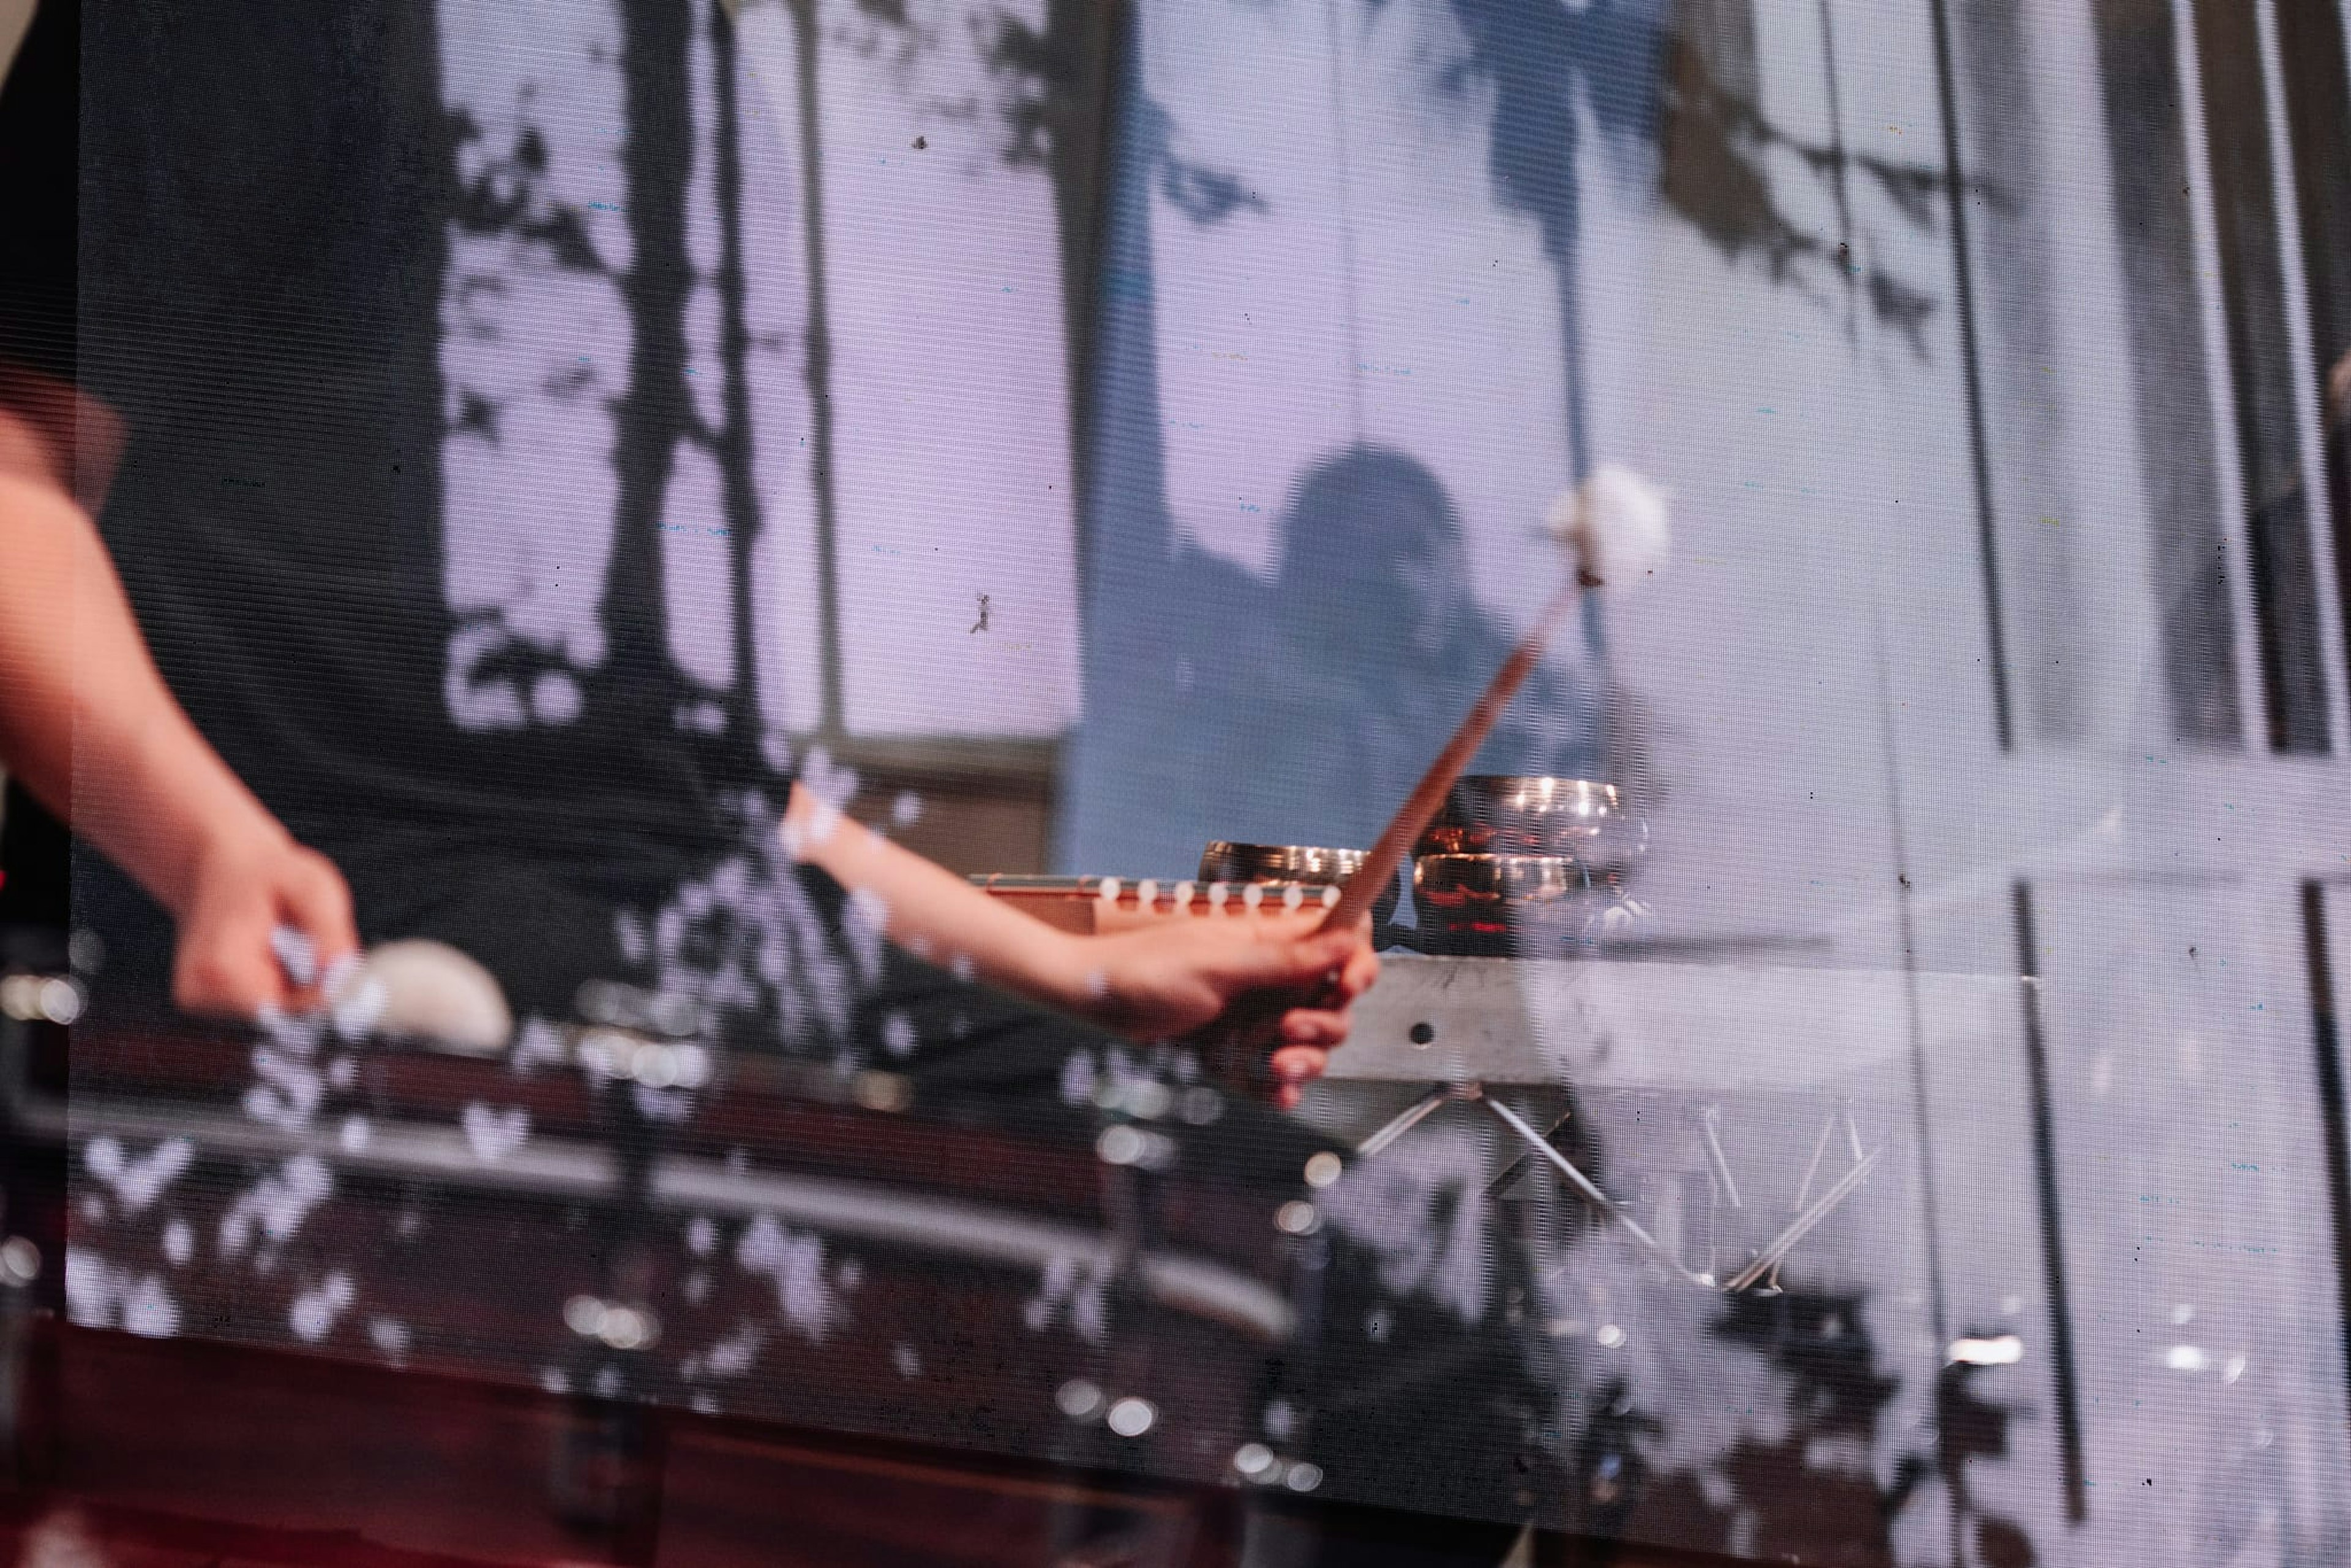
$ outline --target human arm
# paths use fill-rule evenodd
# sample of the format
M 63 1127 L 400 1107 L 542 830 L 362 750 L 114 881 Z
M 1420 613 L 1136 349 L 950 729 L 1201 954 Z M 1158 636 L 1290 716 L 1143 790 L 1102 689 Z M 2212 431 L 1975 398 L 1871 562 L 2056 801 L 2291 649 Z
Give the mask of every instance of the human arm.
M 885 934 L 909 950 L 947 964 L 961 960 L 987 982 L 1137 1039 L 1172 1038 L 1194 1032 L 1225 1017 L 1245 998 L 1290 998 L 1271 1023 L 1271 1069 L 1282 1103 L 1295 1103 L 1299 1085 L 1321 1073 L 1330 1048 L 1344 1040 L 1351 1001 L 1375 979 L 1378 966 L 1364 925 L 1318 934 L 1319 912 L 1238 918 L 1184 918 L 1106 935 L 1082 936 L 1051 927 L 991 896 L 955 874 L 846 818 L 804 787 L 795 784 L 782 829 L 793 855 L 829 873 L 880 915 Z
M 174 998 L 189 1009 L 248 1016 L 262 1005 L 295 1006 L 308 996 L 290 983 L 272 954 L 271 933 L 282 923 L 308 935 L 322 964 L 357 948 L 347 886 L 329 861 L 298 844 L 204 739 L 162 683 L 91 517 L 69 495 L 56 433 L 0 404 L 0 760 L 39 800 L 146 887 L 176 921 Z

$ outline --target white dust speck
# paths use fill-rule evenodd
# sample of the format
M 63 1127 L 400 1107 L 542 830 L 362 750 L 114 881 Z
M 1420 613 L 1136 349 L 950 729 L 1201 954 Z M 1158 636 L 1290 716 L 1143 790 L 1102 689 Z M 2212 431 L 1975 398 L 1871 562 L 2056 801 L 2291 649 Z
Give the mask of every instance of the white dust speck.
M 756 1324 L 747 1321 L 738 1325 L 736 1333 L 712 1344 L 703 1362 L 710 1375 L 719 1377 L 740 1376 L 750 1370 L 763 1343 L 764 1334 Z
M 878 970 L 881 950 L 879 929 L 844 940 L 786 856 L 799 857 L 800 848 L 776 837 L 774 814 L 764 799 L 753 792 L 740 800 L 747 825 L 747 847 L 717 862 L 705 876 L 683 882 L 651 918 L 646 946 L 657 992 L 671 998 L 702 1027 L 719 1028 L 729 1016 L 771 1024 L 795 1051 L 847 1045 L 858 995 Z
M 1074 1106 L 1092 1104 L 1095 1094 L 1097 1076 L 1094 1056 L 1090 1050 L 1081 1049 L 1073 1051 L 1065 1061 L 1060 1078 L 1059 1095 L 1063 1103 Z
M 317 948 L 308 935 L 292 926 L 279 925 L 273 929 L 269 941 L 271 950 L 290 980 L 298 987 L 309 987 L 317 977 Z
M 132 1334 L 151 1338 L 167 1338 L 178 1333 L 181 1318 L 179 1308 L 158 1275 L 142 1274 L 126 1295 L 122 1306 L 122 1328 Z
M 89 1171 L 105 1184 L 126 1217 L 142 1213 L 193 1164 L 196 1150 L 193 1141 L 183 1136 L 166 1139 L 153 1147 L 143 1158 L 131 1158 L 115 1138 L 102 1135 L 92 1139 L 85 1149 L 84 1163 Z
M 820 802 L 838 810 L 845 810 L 857 792 L 860 781 L 858 772 L 852 768 L 837 764 L 826 747 L 815 746 L 810 748 L 799 773 L 799 784 Z
M 273 1004 L 264 1004 L 256 1010 L 256 1018 L 274 1047 L 293 1057 L 306 1061 L 314 1055 L 329 1022 L 326 1014 L 315 1013 L 288 1014 Z
M 338 1271 L 331 1273 L 313 1290 L 298 1294 L 290 1306 L 289 1325 L 296 1337 L 314 1344 L 328 1337 L 340 1313 L 349 1307 L 355 1296 L 355 1288 L 347 1274 Z
M 652 954 L 650 937 L 643 919 L 635 911 L 622 910 L 615 916 L 615 932 L 617 944 L 624 959 L 631 964 L 644 964 Z
M 527 1107 L 516 1106 L 497 1111 L 480 1102 L 469 1102 L 462 1110 L 460 1119 L 461 1127 L 475 1156 L 484 1164 L 496 1164 L 508 1157 L 519 1148 L 528 1135 L 530 1120 Z
M 370 1320 L 367 1328 L 369 1340 L 378 1352 L 395 1364 L 403 1363 L 412 1342 L 412 1333 L 406 1324 L 390 1317 L 377 1316 Z
M 239 1195 L 221 1218 L 221 1251 L 231 1257 L 242 1256 L 251 1245 L 256 1226 L 268 1240 L 281 1242 L 291 1237 L 309 1212 L 332 1193 L 332 1176 L 325 1164 L 310 1153 L 291 1155 L 277 1171 L 263 1177 L 252 1187 Z
M 1066 1312 L 1071 1330 L 1088 1343 L 1100 1344 L 1107 1340 L 1109 1271 L 1066 1254 L 1050 1257 L 1042 1269 L 1038 1293 L 1022 1302 L 1022 1322 L 1033 1333 L 1043 1333 Z
M 658 1089 L 643 1083 L 631 1084 L 632 1100 L 639 1114 L 648 1122 L 680 1125 L 690 1118 L 694 1103 L 692 1095 L 684 1091 Z
M 883 947 L 888 927 L 889 911 L 887 901 L 874 890 L 862 887 L 850 890 L 842 924 L 843 932 L 861 981 L 870 985 L 879 978 L 882 964 Z
M 308 1124 L 323 1101 L 326 1084 L 323 1074 L 302 1059 L 265 1045 L 255 1048 L 251 1059 L 253 1068 L 266 1088 L 256 1085 L 245 1101 L 246 1111 L 254 1119 L 291 1132 Z
M 781 731 L 770 728 L 763 731 L 760 742 L 762 756 L 778 774 L 789 775 L 794 771 L 794 755 L 789 736 Z
M 68 1243 L 66 1253 L 64 1282 L 68 1320 L 78 1325 L 103 1328 L 112 1326 L 115 1298 L 112 1267 L 103 1257 L 83 1244 Z
M 1489 1173 L 1486 1148 L 1469 1133 L 1448 1127 L 1427 1127 L 1374 1159 L 1354 1165 L 1318 1195 L 1317 1205 L 1331 1225 L 1372 1252 L 1382 1286 L 1397 1294 L 1419 1293 L 1450 1310 L 1464 1322 L 1477 1322 L 1486 1312 L 1494 1266 L 1486 1250 L 1489 1203 L 1483 1196 Z
M 336 995 L 329 1009 L 335 1034 L 345 1042 L 358 1042 L 369 1037 L 381 1022 L 391 997 L 381 981 L 371 976 Z
M 569 1055 L 563 1037 L 554 1026 L 543 1018 L 532 1016 L 523 1020 L 517 1034 L 510 1065 L 517 1073 L 525 1073 L 541 1066 L 559 1067 L 564 1064 Z
M 182 1320 L 179 1307 L 158 1274 L 141 1273 L 111 1264 L 103 1256 L 82 1245 L 68 1244 L 66 1256 L 65 1288 L 68 1320 L 80 1326 L 103 1329 L 120 1328 L 136 1335 L 155 1338 L 176 1335 Z
M 795 1232 L 780 1225 L 771 1215 L 761 1214 L 747 1228 L 736 1249 L 737 1261 L 745 1270 L 770 1278 L 776 1285 L 778 1307 L 787 1323 L 812 1342 L 820 1343 L 846 1318 L 845 1309 L 825 1274 L 825 1242 L 819 1234 Z

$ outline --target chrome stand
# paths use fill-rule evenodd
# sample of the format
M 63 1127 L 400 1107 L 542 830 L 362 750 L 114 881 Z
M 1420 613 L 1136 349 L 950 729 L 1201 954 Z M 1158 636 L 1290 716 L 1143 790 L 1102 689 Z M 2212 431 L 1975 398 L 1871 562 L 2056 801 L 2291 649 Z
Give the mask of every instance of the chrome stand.
M 1380 1155 L 1448 1102 L 1478 1103 L 1527 1146 L 1530 1152 L 1514 1162 L 1488 1188 L 1489 1193 L 1506 1187 L 1531 1156 L 1551 1165 L 1580 1195 L 1671 1275 L 1695 1286 L 1736 1293 L 1757 1288 L 1776 1294 L 1780 1267 L 1795 1246 L 1858 1189 L 1883 1156 L 1884 1147 L 1865 1152 L 1848 1101 L 1823 1125 L 1795 1199 L 1793 1218 L 1736 1273 L 1719 1284 L 1711 1273 L 1691 1271 L 1518 1111 L 1488 1092 L 1482 1082 L 1438 1083 L 1363 1140 L 1353 1151 L 1359 1160 Z M 1719 1135 L 1720 1107 L 1708 1105 L 1699 1123 L 1711 1173 L 1722 1197 L 1734 1208 L 1745 1207 Z M 1829 1143 L 1842 1119 L 1853 1163 L 1844 1175 L 1814 1200 L 1812 1189 Z

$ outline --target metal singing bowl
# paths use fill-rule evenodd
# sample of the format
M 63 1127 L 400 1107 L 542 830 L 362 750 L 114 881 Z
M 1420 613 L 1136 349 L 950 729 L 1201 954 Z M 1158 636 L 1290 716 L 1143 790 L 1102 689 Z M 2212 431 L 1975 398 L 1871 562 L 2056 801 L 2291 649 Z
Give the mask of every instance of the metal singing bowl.
M 1291 845 L 1252 844 L 1214 840 L 1206 846 L 1199 864 L 1198 880 L 1208 883 L 1295 883 L 1314 885 L 1337 885 L 1362 865 L 1367 851 Z
M 1595 869 L 1621 868 L 1645 852 L 1649 831 L 1617 786 L 1595 780 L 1541 776 L 1468 775 L 1457 781 L 1444 805 L 1416 846 L 1421 855 L 1482 854 L 1564 857 Z
M 1500 911 L 1562 903 L 1594 893 L 1607 893 L 1607 884 L 1591 874 L 1588 867 L 1570 855 L 1464 853 L 1435 853 L 1417 856 L 1413 869 L 1416 904 L 1436 911 L 1453 912 Z

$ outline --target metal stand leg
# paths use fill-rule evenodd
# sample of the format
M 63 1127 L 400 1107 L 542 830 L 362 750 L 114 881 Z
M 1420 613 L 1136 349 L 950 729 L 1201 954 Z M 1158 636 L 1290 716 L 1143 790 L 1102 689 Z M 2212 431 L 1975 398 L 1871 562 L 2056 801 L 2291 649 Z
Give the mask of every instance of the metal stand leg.
M 1480 1092 L 1478 1085 L 1462 1086 L 1441 1082 L 1434 1086 L 1416 1102 L 1365 1138 L 1355 1149 L 1357 1158 L 1366 1158 L 1379 1154 L 1451 1099 L 1475 1097 Z
M 1733 1209 L 1744 1208 L 1742 1200 L 1719 1139 L 1720 1107 L 1717 1105 L 1708 1105 L 1701 1113 L 1701 1129 L 1714 1175 Z
M 1726 1291 L 1734 1292 L 1747 1289 L 1777 1265 L 1801 1239 L 1828 1216 L 1869 1174 L 1884 1152 L 1883 1147 L 1865 1155 L 1820 1198 L 1782 1230 L 1749 1266 L 1724 1286 Z
M 1487 1199 L 1499 1198 L 1510 1191 L 1530 1167 L 1533 1159 L 1532 1155 L 1521 1155 L 1510 1162 L 1489 1183 L 1485 1190 Z M 1574 1114 L 1572 1110 L 1562 1114 L 1543 1134 L 1544 1141 L 1549 1142 L 1555 1138 Z
M 1354 1151 L 1359 1159 L 1383 1152 L 1447 1102 L 1459 1100 L 1478 1103 L 1527 1145 L 1532 1155 L 1551 1165 L 1587 1201 L 1677 1279 L 1709 1289 L 1719 1288 L 1714 1276 L 1691 1272 L 1531 1124 L 1505 1103 L 1486 1093 L 1483 1083 L 1438 1083 L 1364 1140 Z M 1795 1199 L 1798 1211 L 1786 1227 L 1744 1268 L 1719 1287 L 1729 1294 L 1745 1291 L 1768 1279 L 1766 1290 L 1776 1290 L 1779 1268 L 1792 1248 L 1829 1216 L 1866 1179 L 1885 1151 L 1865 1151 L 1849 1102 L 1823 1125 Z M 1719 1134 L 1719 1107 L 1708 1106 L 1700 1125 L 1714 1178 L 1734 1208 L 1744 1207 Z M 1823 1157 L 1841 1118 L 1855 1164 L 1816 1200 L 1806 1205 Z M 1504 1185 L 1530 1157 L 1522 1155 L 1494 1186 Z
M 1607 1197 L 1591 1179 L 1519 1114 L 1501 1101 L 1483 1094 L 1481 1085 L 1477 1101 L 1529 1145 L 1535 1153 L 1552 1166 L 1588 1200 L 1674 1275 L 1692 1282 L 1712 1284 L 1689 1272 L 1622 1207 Z

